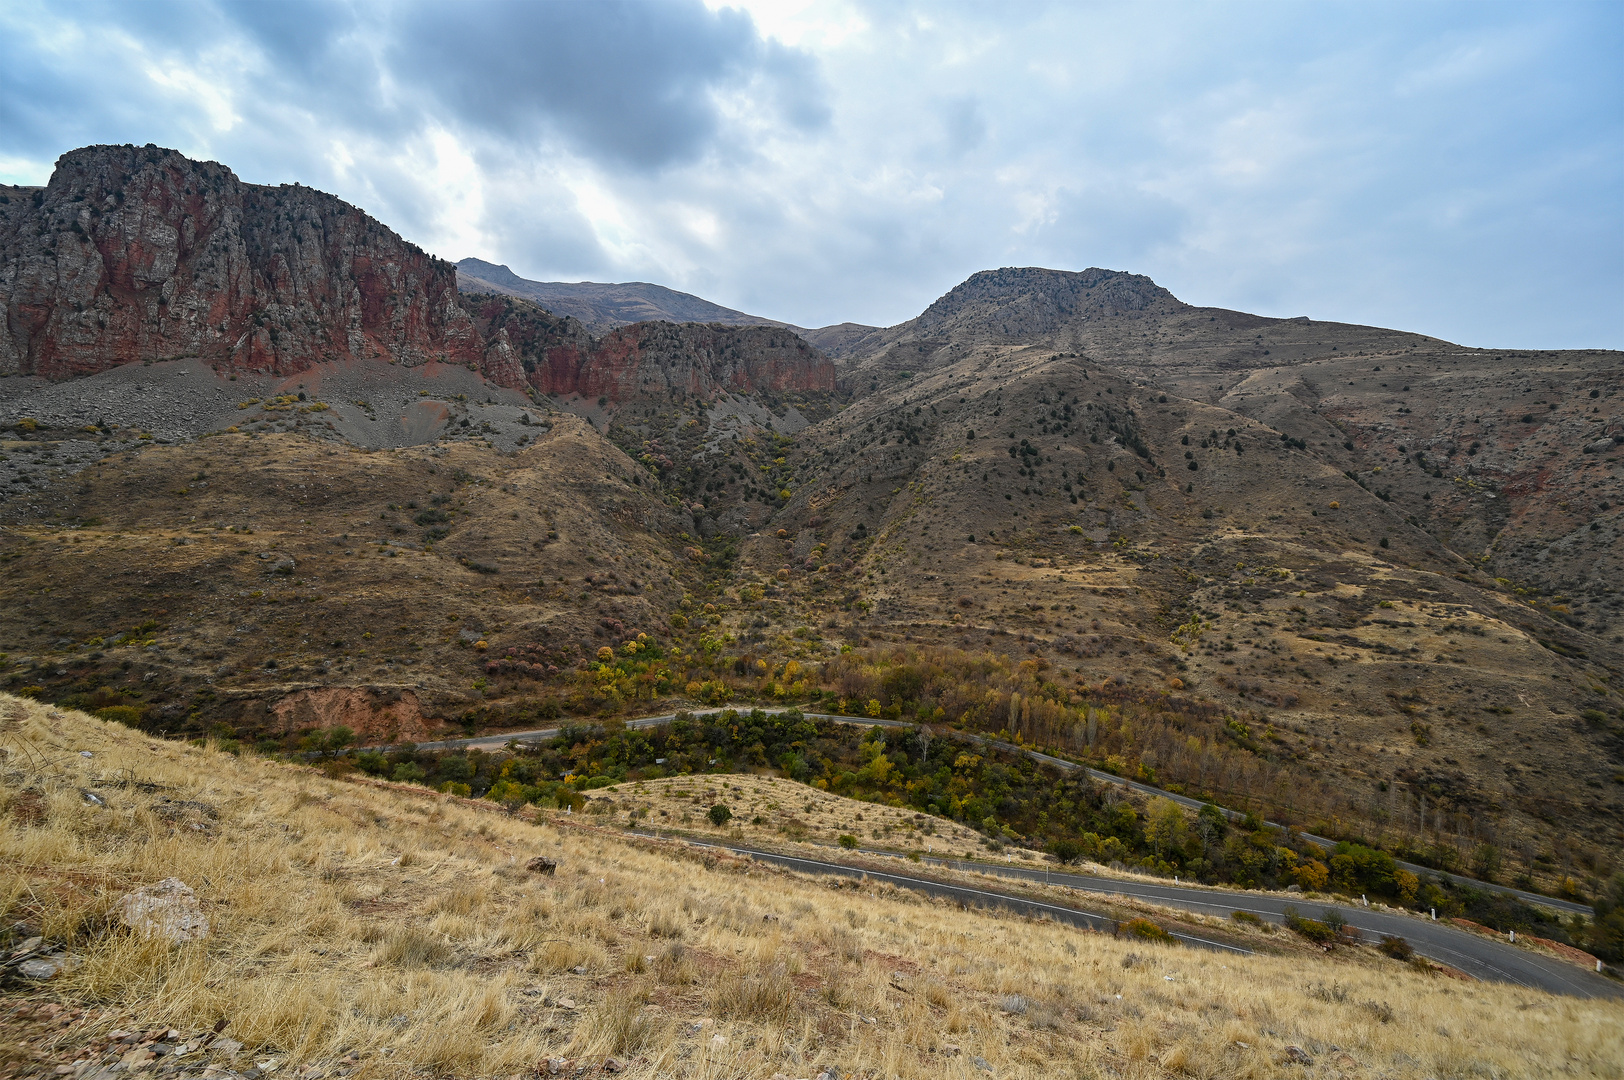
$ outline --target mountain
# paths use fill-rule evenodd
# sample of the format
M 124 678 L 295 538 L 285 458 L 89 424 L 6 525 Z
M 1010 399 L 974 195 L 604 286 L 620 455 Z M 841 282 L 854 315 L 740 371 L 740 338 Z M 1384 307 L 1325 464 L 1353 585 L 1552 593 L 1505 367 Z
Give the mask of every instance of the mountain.
M 538 282 L 519 277 L 506 266 L 467 257 L 456 264 L 460 284 L 464 290 L 502 293 L 530 300 L 553 312 L 577 319 L 596 334 L 633 323 L 652 321 L 712 323 L 734 326 L 762 326 L 785 327 L 789 325 L 720 306 L 696 296 L 649 283 Z
M 714 704 L 793 701 L 1021 736 L 1110 769 L 1424 862 L 1591 896 L 1624 851 L 1623 425 L 1618 352 L 1479 349 L 1387 329 L 1189 305 L 1140 274 L 1011 267 L 973 275 L 913 319 L 888 329 L 646 321 L 594 332 L 584 320 L 463 279 L 338 200 L 301 188 L 257 188 L 164 151 L 112 147 L 73 152 L 46 189 L 6 189 L 3 289 L 11 378 L 0 381 L 0 678 L 12 691 L 125 717 L 151 731 L 222 734 L 281 747 L 330 726 L 425 737 Z M 933 781 L 893 793 L 906 804 L 1032 848 L 1064 841 L 1059 822 L 956 796 Z M 1227 861 L 1182 855 L 1174 871 L 1234 883 L 1249 873 L 1239 852 Z
M 194 357 L 222 369 L 286 374 L 328 360 L 373 359 L 414 366 L 434 360 L 480 365 L 485 350 L 457 299 L 455 268 L 419 250 L 351 205 L 302 185 L 244 185 L 228 168 L 148 145 L 86 147 L 63 156 L 46 188 L 0 188 L 0 296 L 8 314 L 0 333 L 0 372 L 59 379 L 93 374 L 124 363 Z

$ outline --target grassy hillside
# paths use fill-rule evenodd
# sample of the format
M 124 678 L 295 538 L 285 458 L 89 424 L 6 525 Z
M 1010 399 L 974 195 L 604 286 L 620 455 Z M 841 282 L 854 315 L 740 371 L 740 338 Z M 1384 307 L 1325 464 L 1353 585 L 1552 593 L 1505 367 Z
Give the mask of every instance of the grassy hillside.
M 1621 1006 L 1429 976 L 1361 950 L 1244 958 L 1127 941 L 938 904 L 879 888 L 846 888 L 593 829 L 402 785 L 326 777 L 314 770 L 177 743 L 25 699 L 0 698 L 0 896 L 7 924 L 23 922 L 78 963 L 50 982 L 7 988 L 25 1002 L 6 1017 L 7 1070 L 19 1075 L 108 1054 L 139 1060 L 145 1032 L 190 1070 L 227 1061 L 226 1037 L 244 1045 L 236 1060 L 365 1077 L 430 1073 L 480 1077 L 601 1065 L 612 1055 L 628 1077 L 808 1077 L 831 1065 L 838 1074 L 914 1077 L 1276 1076 L 1292 1046 L 1346 1076 L 1617 1075 L 1624 1049 Z M 145 939 L 122 927 L 117 901 L 127 890 L 173 876 L 192 887 L 212 932 L 184 945 Z M 554 876 L 525 869 L 538 854 L 558 862 Z

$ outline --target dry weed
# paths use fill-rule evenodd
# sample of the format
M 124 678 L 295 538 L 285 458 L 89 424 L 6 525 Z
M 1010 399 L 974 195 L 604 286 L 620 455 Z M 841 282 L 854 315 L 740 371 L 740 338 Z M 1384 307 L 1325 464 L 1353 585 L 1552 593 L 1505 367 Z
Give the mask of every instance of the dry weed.
M 1221 956 L 1147 942 L 1128 944 L 1046 923 L 938 905 L 877 889 L 854 892 L 745 863 L 682 856 L 606 833 L 529 822 L 419 790 L 327 778 L 302 768 L 157 741 L 128 729 L 0 695 L 0 712 L 19 719 L 0 733 L 15 762 L 20 739 L 60 764 L 60 776 L 0 775 L 0 919 L 26 921 L 73 950 L 81 964 L 48 987 L 58 998 L 98 1003 L 98 1024 L 206 1030 L 224 1016 L 258 1061 L 273 1055 L 301 1068 L 358 1054 L 367 1080 L 427 1075 L 487 1077 L 526 1073 L 550 1056 L 614 1055 L 631 1062 L 627 1080 L 754 1080 L 774 1074 L 814 1075 L 813 1061 L 907 1079 L 986 1077 L 972 1062 L 981 1057 L 1001 1080 L 1104 1073 L 1238 1078 L 1280 1075 L 1286 1044 L 1351 1077 L 1619 1075 L 1624 1055 L 1624 1005 L 1423 976 L 1370 950 L 1340 950 L 1330 958 Z M 124 931 L 110 912 L 123 891 L 173 875 L 194 888 L 214 927 L 209 938 L 176 947 Z M 514 869 L 541 852 L 560 862 L 557 878 L 540 879 Z M 174 818 L 156 812 L 161 798 L 206 804 L 212 812 Z M 80 789 L 104 794 L 105 807 L 84 801 Z

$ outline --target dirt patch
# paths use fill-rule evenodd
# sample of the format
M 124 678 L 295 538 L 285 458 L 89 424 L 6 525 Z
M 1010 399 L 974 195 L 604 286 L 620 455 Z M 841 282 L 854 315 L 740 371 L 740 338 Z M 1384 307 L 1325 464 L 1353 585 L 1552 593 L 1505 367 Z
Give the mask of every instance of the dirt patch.
M 441 721 L 424 716 L 416 694 L 408 691 L 383 696 L 365 688 L 345 687 L 327 687 L 302 690 L 285 696 L 271 708 L 283 732 L 311 728 L 327 729 L 341 726 L 350 728 L 362 743 L 375 739 L 393 741 L 402 738 L 420 740 L 435 735 Z

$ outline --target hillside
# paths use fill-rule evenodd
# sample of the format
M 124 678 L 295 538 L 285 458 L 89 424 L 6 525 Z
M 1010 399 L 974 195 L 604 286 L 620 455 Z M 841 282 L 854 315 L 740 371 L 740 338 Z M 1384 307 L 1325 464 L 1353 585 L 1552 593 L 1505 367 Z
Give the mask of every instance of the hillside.
M 171 1065 L 366 1076 L 617 1073 L 628 1076 L 838 1077 L 879 1064 L 897 1077 L 1049 1077 L 1080 1069 L 1235 1077 L 1275 1073 L 1305 1058 L 1353 1076 L 1423 1077 L 1457 1069 L 1531 1076 L 1558 1060 L 1573 1075 L 1608 1075 L 1623 1051 L 1617 1002 L 1554 999 L 1534 991 L 1424 975 L 1371 950 L 1340 948 L 1328 956 L 1256 933 L 1262 955 L 1217 954 L 948 906 L 881 885 L 857 889 L 541 814 L 508 815 L 493 804 L 343 778 L 198 746 L 158 742 L 122 726 L 8 697 L 0 702 L 0 743 L 8 752 L 0 831 L 7 920 L 59 974 L 15 989 L 3 1021 L 8 1075 L 36 1075 L 73 1062 Z M 123 895 L 172 877 L 187 889 L 161 922 L 190 939 L 175 944 L 126 925 Z M 527 868 L 537 855 L 556 864 L 551 874 Z
M 559 315 L 575 318 L 594 333 L 602 333 L 633 323 L 656 321 L 751 326 L 786 327 L 783 323 L 746 314 L 685 293 L 649 283 L 540 282 L 519 277 L 507 267 L 467 257 L 456 264 L 459 287 L 468 292 L 494 292 L 527 299 Z
M 0 677 L 12 691 L 120 717 L 147 730 L 290 747 L 335 728 L 410 738 L 758 703 L 789 703 L 1013 736 L 1146 781 L 1434 866 L 1589 899 L 1618 871 L 1624 844 L 1624 644 L 1617 587 L 1624 463 L 1618 353 L 1483 351 L 1399 331 L 1193 307 L 1138 274 L 1014 268 L 979 273 L 897 328 L 838 326 L 805 338 L 781 327 L 643 321 L 595 335 L 581 321 L 501 293 L 447 291 L 446 269 L 359 213 L 307 188 L 260 189 L 168 152 L 113 147 L 70 153 L 51 186 L 0 205 L 17 227 L 0 273 L 12 342 L 30 342 L 0 398 Z M 281 264 L 305 218 L 424 270 L 377 306 L 290 308 L 270 367 L 214 357 L 243 293 L 206 277 L 195 253 L 153 278 L 74 277 L 65 259 L 116 268 L 134 216 L 185 233 L 182 197 L 224 207 L 211 241 L 240 263 L 256 310 L 271 320 Z M 84 325 L 80 294 L 92 305 L 219 304 L 226 324 L 160 318 L 131 339 L 27 330 Z M 990 838 L 1034 849 L 1057 839 L 1029 806 L 1008 806 L 966 823 Z M 126 166 L 141 183 L 78 226 L 76 194 Z M 365 267 L 311 242 L 310 273 L 346 281 Z M 322 353 L 358 317 L 362 349 Z M 301 277 L 287 295 L 329 296 Z M 478 353 L 433 352 L 454 337 Z

